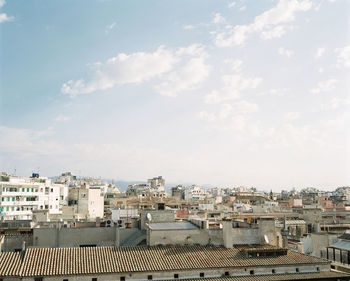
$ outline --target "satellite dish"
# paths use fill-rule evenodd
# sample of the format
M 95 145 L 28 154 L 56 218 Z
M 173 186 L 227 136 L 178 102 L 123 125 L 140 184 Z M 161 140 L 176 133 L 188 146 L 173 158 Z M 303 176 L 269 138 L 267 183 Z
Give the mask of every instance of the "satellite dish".
M 151 221 L 152 219 L 152 217 L 150 213 L 147 213 L 146 218 L 147 216 L 148 221 Z

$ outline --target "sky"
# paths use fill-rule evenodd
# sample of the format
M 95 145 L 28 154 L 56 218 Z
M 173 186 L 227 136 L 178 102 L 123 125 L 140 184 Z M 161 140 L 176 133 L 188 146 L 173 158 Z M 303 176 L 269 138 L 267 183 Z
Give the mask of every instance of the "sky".
M 34 170 L 44 176 L 54 176 L 69 170 L 79 176 L 88 176 L 126 180 L 142 180 L 161 175 L 170 183 L 210 184 L 217 186 L 253 186 L 268 190 L 311 187 L 326 189 L 350 185 L 350 78 L 350 0 L 216 0 L 152 0 L 148 1 L 86 0 L 38 0 L 32 1 L 14 0 L 0 1 L 0 170 L 13 174 L 29 176 Z

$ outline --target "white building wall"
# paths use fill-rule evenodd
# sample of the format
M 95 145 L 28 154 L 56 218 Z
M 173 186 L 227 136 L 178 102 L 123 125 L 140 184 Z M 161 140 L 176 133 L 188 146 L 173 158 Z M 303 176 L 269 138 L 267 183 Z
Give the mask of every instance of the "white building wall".
M 5 182 L 0 182 L 0 201 L 1 215 L 6 220 L 11 220 L 15 219 L 20 220 L 28 220 L 32 219 L 32 210 L 42 210 L 47 209 L 51 214 L 59 213 L 59 188 L 53 185 L 49 179 L 45 178 L 34 178 L 14 177 L 10 177 L 9 181 Z

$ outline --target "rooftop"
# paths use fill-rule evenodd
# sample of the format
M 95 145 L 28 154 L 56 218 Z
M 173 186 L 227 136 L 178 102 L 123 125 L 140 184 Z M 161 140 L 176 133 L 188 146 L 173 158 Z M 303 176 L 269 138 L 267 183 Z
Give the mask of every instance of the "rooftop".
M 167 222 L 153 223 L 149 223 L 149 228 L 152 230 L 186 230 L 197 229 L 199 228 L 195 225 L 191 223 L 186 221 L 187 222 Z
M 0 253 L 0 261 L 6 261 L 7 267 L 4 269 L 19 274 L 24 277 L 29 276 L 77 275 L 88 274 L 95 274 L 150 271 L 184 270 L 211 268 L 232 268 L 276 266 L 282 265 L 313 264 L 329 264 L 330 262 L 324 259 L 313 257 L 290 251 L 285 255 L 260 258 L 256 257 L 247 258 L 241 249 L 227 249 L 222 247 L 206 246 L 156 246 L 152 247 L 142 246 L 134 247 L 99 247 L 77 248 L 31 248 L 27 249 L 23 261 L 22 266 L 18 266 L 18 261 L 13 256 L 14 262 L 10 262 L 3 256 L 9 253 Z

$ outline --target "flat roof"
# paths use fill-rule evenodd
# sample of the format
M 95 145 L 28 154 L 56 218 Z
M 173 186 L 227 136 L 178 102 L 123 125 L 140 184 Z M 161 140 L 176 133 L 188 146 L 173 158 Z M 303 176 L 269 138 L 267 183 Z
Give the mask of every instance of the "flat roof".
M 191 223 L 186 221 L 187 222 L 167 222 L 153 223 L 149 223 L 149 228 L 152 230 L 186 230 L 197 229 L 199 228 L 195 225 Z

